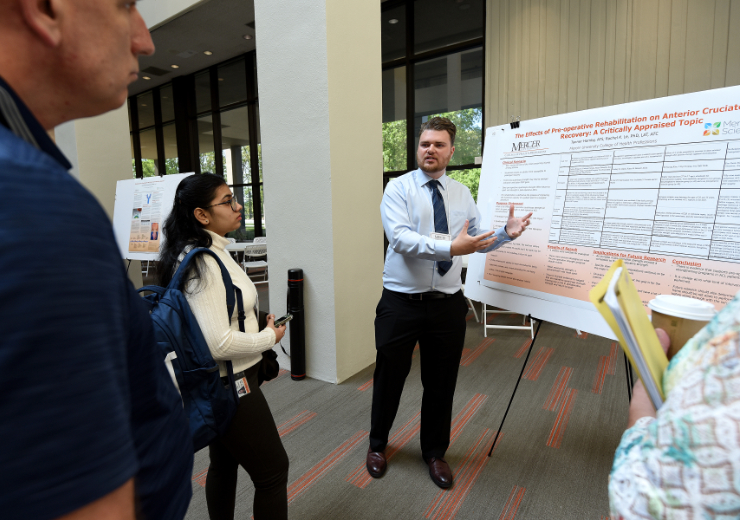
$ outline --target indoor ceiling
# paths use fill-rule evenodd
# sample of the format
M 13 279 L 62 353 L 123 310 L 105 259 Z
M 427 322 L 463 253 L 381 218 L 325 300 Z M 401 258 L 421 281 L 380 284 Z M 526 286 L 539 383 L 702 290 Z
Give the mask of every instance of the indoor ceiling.
M 141 56 L 139 60 L 141 70 L 139 79 L 129 86 L 129 95 L 134 95 L 171 81 L 176 77 L 192 73 L 255 49 L 254 0 L 211 0 L 153 30 L 151 34 L 156 48 L 155 54 L 151 56 Z M 243 39 L 245 35 L 252 36 L 250 40 Z M 176 64 L 179 68 L 175 69 L 171 66 Z M 209 50 L 211 55 L 203 54 Z M 145 81 L 144 76 L 151 78 Z

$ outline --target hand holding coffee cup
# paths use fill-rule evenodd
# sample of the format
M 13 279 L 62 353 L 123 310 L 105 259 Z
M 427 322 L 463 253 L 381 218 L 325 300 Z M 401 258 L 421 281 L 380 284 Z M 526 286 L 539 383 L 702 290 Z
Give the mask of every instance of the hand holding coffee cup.
M 670 340 L 670 346 L 666 356 L 670 359 L 697 333 L 711 320 L 716 312 L 713 304 L 696 299 L 681 296 L 669 295 L 657 295 L 655 299 L 651 300 L 648 305 L 652 312 L 652 324 L 655 329 L 661 328 L 666 332 Z

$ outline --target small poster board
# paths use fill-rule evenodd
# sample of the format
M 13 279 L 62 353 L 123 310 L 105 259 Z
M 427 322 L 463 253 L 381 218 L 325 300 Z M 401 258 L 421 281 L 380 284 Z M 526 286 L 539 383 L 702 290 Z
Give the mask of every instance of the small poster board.
M 162 226 L 172 207 L 177 187 L 182 179 L 194 173 L 183 173 L 139 179 L 122 180 L 117 182 L 113 224 L 116 241 L 124 259 L 133 260 L 154 260 L 158 258 L 161 245 L 163 241 Z

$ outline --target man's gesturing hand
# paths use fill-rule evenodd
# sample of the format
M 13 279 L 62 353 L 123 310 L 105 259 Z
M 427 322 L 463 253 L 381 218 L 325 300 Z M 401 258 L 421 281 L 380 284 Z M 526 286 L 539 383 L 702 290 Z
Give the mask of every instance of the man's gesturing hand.
M 460 256 L 470 254 L 490 247 L 497 239 L 497 237 L 490 238 L 496 231 L 492 231 L 476 236 L 471 236 L 467 233 L 469 222 L 467 219 L 461 231 L 458 235 L 452 242 L 450 248 L 450 252 L 451 256 Z
M 506 226 L 506 231 L 510 238 L 516 238 L 520 236 L 530 224 L 530 219 L 533 213 L 531 212 L 521 218 L 516 218 L 514 215 L 514 204 L 510 205 L 509 217 Z

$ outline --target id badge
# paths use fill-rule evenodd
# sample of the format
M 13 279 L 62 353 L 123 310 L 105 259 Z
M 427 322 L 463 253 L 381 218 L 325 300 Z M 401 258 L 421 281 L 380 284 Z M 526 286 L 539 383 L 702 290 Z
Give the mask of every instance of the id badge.
M 249 386 L 246 378 L 243 378 L 235 380 L 235 386 L 238 397 L 241 398 L 241 397 L 249 394 L 250 392 Z
M 447 234 L 432 232 L 429 237 L 435 240 L 450 241 L 452 240 L 451 235 Z

